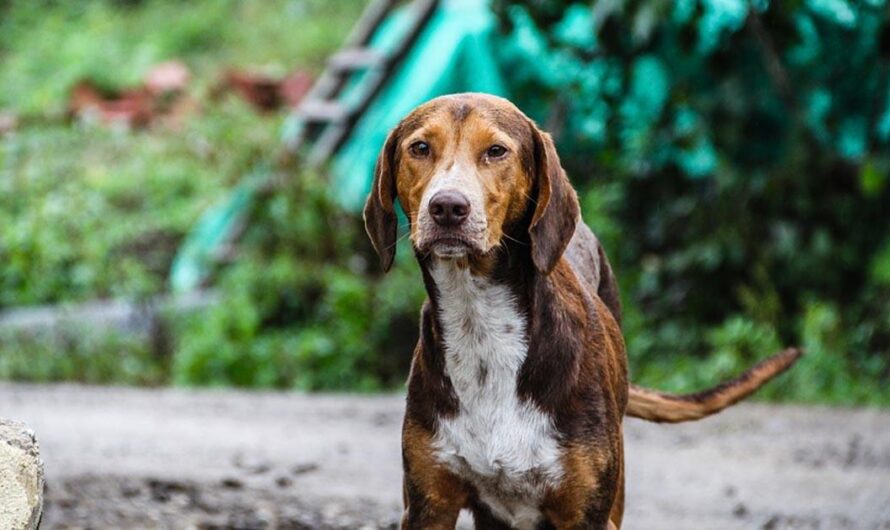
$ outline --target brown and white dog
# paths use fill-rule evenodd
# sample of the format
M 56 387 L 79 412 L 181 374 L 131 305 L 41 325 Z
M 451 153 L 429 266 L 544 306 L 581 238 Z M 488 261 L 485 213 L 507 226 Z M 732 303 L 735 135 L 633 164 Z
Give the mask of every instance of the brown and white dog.
M 415 109 L 389 135 L 378 161 L 374 183 L 364 211 L 366 228 L 386 270 L 392 265 L 397 238 L 396 198 L 410 221 L 410 234 L 429 297 L 421 312 L 421 335 L 413 356 L 403 429 L 404 501 L 403 529 L 454 528 L 461 509 L 471 509 L 477 529 L 604 529 L 621 527 L 624 489 L 622 420 L 625 415 L 666 423 L 693 420 L 715 413 L 741 399 L 790 366 L 801 353 L 791 348 L 767 359 L 734 380 L 693 396 L 671 396 L 629 385 L 617 285 L 602 246 L 580 218 L 579 203 L 550 138 L 508 100 L 483 94 L 461 94 L 437 98 Z

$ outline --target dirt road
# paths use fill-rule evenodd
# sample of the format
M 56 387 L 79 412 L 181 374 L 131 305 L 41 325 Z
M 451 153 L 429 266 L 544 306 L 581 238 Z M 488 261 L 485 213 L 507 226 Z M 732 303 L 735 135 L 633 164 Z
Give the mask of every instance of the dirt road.
M 146 390 L 68 386 L 33 386 L 0 384 L 0 416 L 26 421 L 36 431 L 45 461 L 48 489 L 43 529 L 168 528 L 225 529 L 394 528 L 399 516 L 400 492 L 399 430 L 403 398 L 399 396 L 304 396 L 291 394 L 218 391 Z M 890 412 L 744 404 L 712 419 L 688 425 L 659 426 L 628 419 L 625 429 L 628 473 L 626 528 L 670 530 L 797 529 L 890 529 Z

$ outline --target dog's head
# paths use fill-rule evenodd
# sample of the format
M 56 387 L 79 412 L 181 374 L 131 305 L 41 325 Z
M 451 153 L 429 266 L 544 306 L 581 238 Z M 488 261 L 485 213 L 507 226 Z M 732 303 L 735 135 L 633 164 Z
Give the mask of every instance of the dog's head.
M 556 264 L 572 237 L 579 215 L 579 207 L 576 195 L 561 167 L 552 139 L 511 103 L 503 98 L 480 94 L 460 94 L 437 98 L 416 108 L 391 131 L 377 161 L 373 186 L 364 210 L 366 229 L 386 271 L 394 259 L 398 224 L 393 202 L 398 199 L 409 220 L 411 241 L 419 253 L 444 260 L 470 260 L 490 255 L 512 233 L 528 244 L 535 269 L 547 275 Z

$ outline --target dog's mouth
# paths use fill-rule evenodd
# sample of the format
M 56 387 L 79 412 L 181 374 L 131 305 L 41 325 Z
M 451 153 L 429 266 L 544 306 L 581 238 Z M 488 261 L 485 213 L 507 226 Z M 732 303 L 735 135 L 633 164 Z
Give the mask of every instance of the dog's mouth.
M 438 237 L 426 243 L 424 250 L 441 259 L 449 259 L 464 258 L 472 254 L 480 253 L 481 251 L 476 244 L 462 237 L 450 235 L 446 236 Z

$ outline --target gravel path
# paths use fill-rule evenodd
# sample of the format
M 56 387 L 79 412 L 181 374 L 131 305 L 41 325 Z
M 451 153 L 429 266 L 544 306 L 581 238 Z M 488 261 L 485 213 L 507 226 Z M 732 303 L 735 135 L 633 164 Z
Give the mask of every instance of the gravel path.
M 43 529 L 170 528 L 220 529 L 394 528 L 400 513 L 400 467 L 399 434 L 403 396 L 306 396 L 297 394 L 137 389 L 0 384 L 0 416 L 27 422 L 35 430 L 44 456 L 48 488 Z M 786 406 L 742 405 L 711 419 L 691 424 L 664 427 L 628 419 L 625 430 L 628 474 L 626 528 L 670 530 L 799 529 L 890 529 L 890 412 Z

